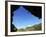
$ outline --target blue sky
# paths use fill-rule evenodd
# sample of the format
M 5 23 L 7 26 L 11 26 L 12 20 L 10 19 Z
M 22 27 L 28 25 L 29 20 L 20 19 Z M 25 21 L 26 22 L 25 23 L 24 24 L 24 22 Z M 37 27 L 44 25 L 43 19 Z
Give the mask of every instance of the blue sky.
M 33 25 L 41 23 L 41 19 L 40 19 L 37 17 L 33 15 L 27 10 L 25 9 L 21 6 L 22 7 L 18 8 L 15 12 L 14 10 L 13 22 L 13 23 L 18 29 L 22 28 Z

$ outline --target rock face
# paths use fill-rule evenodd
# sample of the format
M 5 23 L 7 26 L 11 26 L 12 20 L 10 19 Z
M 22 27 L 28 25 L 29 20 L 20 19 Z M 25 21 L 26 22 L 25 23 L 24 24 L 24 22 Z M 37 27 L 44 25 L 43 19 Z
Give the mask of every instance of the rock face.
M 12 25 L 14 13 L 13 15 L 14 8 L 16 11 L 16 8 L 19 6 L 15 6 L 17 7 L 15 8 L 12 6 L 11 7 L 11 32 L 16 32 L 17 30 L 17 29 L 14 25 L 13 23 Z
M 11 32 L 16 32 L 17 30 L 17 29 L 12 23 L 11 25 Z
M 31 11 L 32 14 L 37 17 L 39 18 L 43 17 L 41 16 L 42 14 L 42 7 L 40 6 L 23 6 L 26 10 Z M 12 12 L 20 7 L 22 5 L 15 5 L 17 6 L 13 5 L 10 7 L 12 8 L 11 11 Z

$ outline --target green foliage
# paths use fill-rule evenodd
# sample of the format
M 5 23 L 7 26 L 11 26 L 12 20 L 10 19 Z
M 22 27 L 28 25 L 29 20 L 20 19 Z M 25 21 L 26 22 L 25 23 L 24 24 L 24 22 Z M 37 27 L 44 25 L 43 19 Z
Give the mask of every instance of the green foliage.
M 42 30 L 42 27 L 41 22 L 40 24 L 32 25 L 34 26 L 27 27 L 24 29 L 25 28 L 18 29 L 16 27 L 13 29 L 17 32 L 21 32 L 26 31 L 35 31 Z M 17 31 L 15 30 L 17 29 Z
M 35 25 L 30 28 L 27 29 L 31 30 L 41 30 L 41 24 L 37 24 L 39 25 Z
M 34 29 L 35 30 L 41 30 L 42 28 L 41 24 L 36 25 L 32 26 Z
M 25 31 L 25 29 L 18 29 L 18 32 Z

